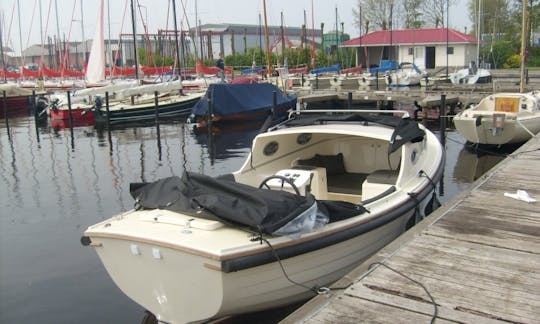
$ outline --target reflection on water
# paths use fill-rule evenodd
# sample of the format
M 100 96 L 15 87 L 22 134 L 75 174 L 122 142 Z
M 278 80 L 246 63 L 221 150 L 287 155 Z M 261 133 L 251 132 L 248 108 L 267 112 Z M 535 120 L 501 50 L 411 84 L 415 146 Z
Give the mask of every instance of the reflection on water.
M 47 124 L 36 127 L 33 118 L 22 117 L 10 120 L 8 133 L 5 124 L 0 124 L 0 195 L 2 209 L 0 215 L 0 323 L 88 323 L 138 323 L 144 315 L 144 310 L 120 292 L 110 279 L 94 251 L 80 246 L 79 239 L 85 228 L 117 213 L 132 208 L 133 201 L 129 194 L 129 183 L 154 180 L 173 175 L 179 175 L 185 170 L 204 173 L 213 176 L 233 171 L 239 168 L 248 153 L 257 128 L 246 130 L 223 130 L 211 136 L 207 133 L 194 134 L 185 124 L 161 124 L 159 130 L 152 126 L 117 129 L 109 132 L 88 127 L 64 128 Z M 442 195 L 441 202 L 448 201 L 478 175 L 467 177 L 460 175 L 463 169 L 477 172 L 479 163 L 467 162 L 467 153 L 463 153 L 463 140 L 456 132 L 450 132 L 446 146 L 447 162 L 445 175 L 439 191 Z M 458 166 L 465 162 L 465 168 Z
M 471 183 L 475 181 L 501 161 L 505 159 L 506 155 L 503 151 L 487 153 L 487 152 L 478 151 L 468 145 L 464 145 L 460 152 L 454 168 L 454 181 L 457 183 Z

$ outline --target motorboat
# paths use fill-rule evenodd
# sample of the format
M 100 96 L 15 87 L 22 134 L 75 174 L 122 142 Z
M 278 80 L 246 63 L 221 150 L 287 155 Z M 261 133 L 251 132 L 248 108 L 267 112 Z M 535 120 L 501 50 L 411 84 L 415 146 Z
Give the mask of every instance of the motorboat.
M 336 65 L 327 66 L 316 68 L 311 70 L 309 75 L 306 79 L 304 83 L 304 87 L 317 90 L 320 89 L 326 89 L 332 87 L 332 81 L 336 75 L 338 75 L 341 69 L 339 64 L 334 64 Z
M 368 72 L 363 73 L 361 77 L 358 80 L 359 86 L 363 87 L 372 86 L 376 86 L 385 84 L 385 79 L 386 74 L 392 71 L 399 69 L 399 64 L 394 60 L 380 60 L 379 66 L 370 68 Z
M 415 64 L 411 63 L 401 63 L 399 69 L 387 72 L 385 79 L 388 86 L 393 87 L 403 87 L 420 85 L 420 80 L 425 77 L 425 73 L 420 70 Z
M 532 137 L 540 131 L 540 91 L 533 91 L 526 93 L 498 93 L 490 95 L 484 98 L 477 104 L 457 114 L 453 119 L 454 124 L 458 132 L 468 141 L 475 144 L 499 145 L 524 142 Z
M 485 68 L 478 68 L 475 62 L 471 62 L 468 68 L 461 69 L 449 75 L 450 81 L 454 84 L 473 84 L 492 83 L 492 75 L 490 70 Z
M 136 92 L 129 94 L 131 99 L 118 102 L 107 108 L 105 105 L 96 106 L 93 111 L 95 123 L 100 125 L 111 124 L 117 124 L 135 123 L 167 119 L 184 119 L 188 117 L 193 107 L 203 96 L 205 92 L 192 92 L 184 93 L 179 90 L 160 93 L 157 90 L 153 93 L 147 93 L 139 95 L 135 95 Z
M 362 73 L 362 69 L 361 65 L 356 67 L 352 67 L 347 69 L 342 69 L 339 74 L 334 76 L 330 81 L 331 86 L 339 88 L 342 87 L 357 87 L 359 84 L 359 78 L 363 77 Z
M 259 122 L 261 125 L 271 113 L 275 119 L 283 119 L 287 116 L 287 112 L 296 107 L 297 97 L 295 94 L 288 94 L 284 92 L 276 86 L 270 83 L 262 82 L 264 83 L 240 83 L 236 84 L 228 83 L 221 83 L 211 84 L 207 90 L 203 98 L 194 105 L 189 120 L 193 123 L 197 123 L 199 127 L 206 127 L 209 121 L 209 115 L 213 124 L 222 126 L 226 125 L 247 123 L 248 122 Z
M 304 300 L 328 290 L 330 285 L 401 234 L 431 209 L 436 196 L 435 188 L 443 173 L 445 151 L 436 136 L 423 126 L 407 118 L 408 113 L 399 111 L 358 110 L 297 110 L 292 112 L 287 120 L 260 132 L 253 140 L 250 153 L 241 167 L 233 173 L 214 177 L 187 171 L 181 177 L 174 176 L 147 183 L 134 183 L 129 186 L 135 201 L 135 208 L 91 226 L 84 233 L 81 242 L 94 248 L 112 279 L 126 295 L 155 315 L 158 321 L 165 323 L 178 323 L 206 321 L 224 316 L 273 308 Z

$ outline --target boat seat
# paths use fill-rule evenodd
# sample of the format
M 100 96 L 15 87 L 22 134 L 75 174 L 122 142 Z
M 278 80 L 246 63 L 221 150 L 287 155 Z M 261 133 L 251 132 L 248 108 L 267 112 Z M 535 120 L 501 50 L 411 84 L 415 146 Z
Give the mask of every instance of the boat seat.
M 376 170 L 368 175 L 362 185 L 362 196 L 363 200 L 366 200 L 376 196 L 384 192 L 396 184 L 397 178 L 399 174 L 399 170 Z
M 293 168 L 299 168 L 320 167 L 326 169 L 327 183 L 327 192 L 332 193 L 339 193 L 357 195 L 362 195 L 362 184 L 368 175 L 363 173 L 352 173 L 346 171 L 342 152 L 335 155 L 323 155 L 317 154 L 313 157 L 308 159 L 299 159 L 293 162 Z

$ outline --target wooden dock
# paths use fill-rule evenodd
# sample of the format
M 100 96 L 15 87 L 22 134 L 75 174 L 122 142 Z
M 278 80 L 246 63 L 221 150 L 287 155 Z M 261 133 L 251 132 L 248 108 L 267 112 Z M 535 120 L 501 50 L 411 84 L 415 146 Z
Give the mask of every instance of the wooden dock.
M 474 183 L 471 188 L 460 194 L 343 278 L 333 285 L 329 293 L 317 296 L 286 318 L 280 323 L 428 323 L 435 318 L 435 323 L 540 323 L 540 137 L 536 136 Z M 505 192 L 515 193 L 517 189 L 525 190 L 539 202 L 531 203 L 506 197 Z

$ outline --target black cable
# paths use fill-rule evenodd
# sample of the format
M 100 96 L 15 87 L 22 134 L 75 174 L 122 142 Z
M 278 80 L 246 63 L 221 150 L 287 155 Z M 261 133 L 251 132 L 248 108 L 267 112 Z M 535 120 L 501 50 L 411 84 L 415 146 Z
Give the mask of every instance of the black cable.
M 286 279 L 290 282 L 294 284 L 304 288 L 309 291 L 312 291 L 315 295 L 319 294 L 319 288 L 314 287 L 312 288 L 305 285 L 297 282 L 291 279 L 288 275 L 281 261 L 281 260 L 273 247 L 270 242 L 261 235 L 260 238 L 263 241 L 269 246 L 273 255 L 277 261 Z
M 369 269 L 370 269 L 375 265 L 379 265 L 383 266 L 392 271 L 400 275 L 418 285 L 423 288 L 423 289 L 429 297 L 434 307 L 434 312 L 431 319 L 430 323 L 434 323 L 438 315 L 438 307 L 433 297 L 424 285 L 418 281 L 415 280 L 406 275 L 399 271 L 381 262 L 375 262 L 369 265 Z

